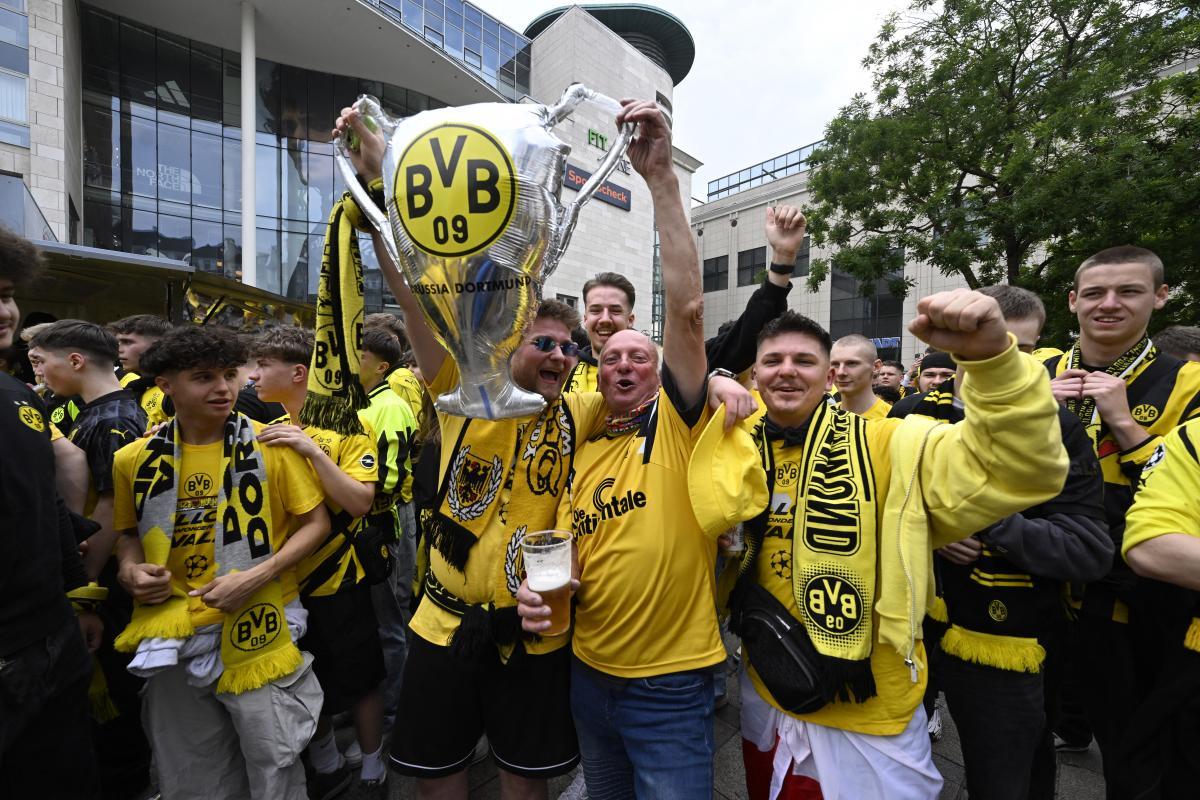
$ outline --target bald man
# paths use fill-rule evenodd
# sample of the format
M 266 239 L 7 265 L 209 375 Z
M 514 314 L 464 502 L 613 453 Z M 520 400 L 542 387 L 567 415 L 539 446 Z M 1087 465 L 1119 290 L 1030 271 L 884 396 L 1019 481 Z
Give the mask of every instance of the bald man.
M 882 419 L 887 417 L 890 405 L 875 394 L 872 387 L 872 376 L 882 365 L 874 344 L 864 336 L 852 334 L 838 339 L 833 345 L 830 355 L 834 381 L 842 408 L 868 419 Z
M 714 702 L 712 666 L 725 660 L 714 607 L 716 542 L 689 513 L 688 465 L 693 446 L 712 414 L 705 402 L 706 388 L 716 395 L 722 383 L 747 413 L 751 396 L 732 379 L 715 376 L 708 379 L 702 319 L 703 299 L 699 261 L 673 167 L 669 129 L 653 101 L 627 104 L 617 122 L 639 121 L 639 136 L 629 150 L 630 160 L 649 185 L 660 237 L 665 313 L 661 378 L 656 348 L 646 336 L 629 329 L 612 333 L 599 356 L 598 387 L 605 403 L 599 410 L 602 433 L 580 442 L 565 497 L 560 502 L 557 527 L 574 533 L 579 569 L 571 678 L 571 704 L 589 796 L 595 800 L 652 797 L 667 800 L 713 796 Z M 517 596 L 525 630 L 536 633 L 546 630 L 549 610 L 523 582 Z M 591 419 L 578 419 L 580 428 L 591 428 Z

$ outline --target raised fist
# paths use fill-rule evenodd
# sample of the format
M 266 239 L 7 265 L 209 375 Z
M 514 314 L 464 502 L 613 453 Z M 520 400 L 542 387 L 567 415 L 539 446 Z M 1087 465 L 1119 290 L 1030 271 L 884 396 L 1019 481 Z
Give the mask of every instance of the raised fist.
M 917 308 L 918 315 L 909 323 L 909 330 L 916 336 L 934 347 L 952 354 L 962 360 L 983 360 L 1000 354 L 1009 347 L 1008 334 L 1000 308 L 995 299 L 975 291 L 966 289 L 957 289 L 930 295 L 918 301 Z

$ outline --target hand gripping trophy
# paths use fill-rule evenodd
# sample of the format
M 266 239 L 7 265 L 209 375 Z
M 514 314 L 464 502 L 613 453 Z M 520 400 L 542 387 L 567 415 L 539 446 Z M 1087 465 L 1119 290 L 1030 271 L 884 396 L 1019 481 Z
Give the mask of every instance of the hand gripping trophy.
M 372 96 L 360 96 L 354 107 L 380 127 L 386 141 L 382 172 L 386 213 L 374 203 L 356 178 L 342 138 L 335 146 L 336 160 L 351 193 L 383 241 L 417 299 L 432 331 L 459 365 L 460 387 L 436 400 L 438 409 L 451 414 L 490 419 L 525 416 L 543 409 L 544 399 L 513 384 L 507 361 L 534 315 L 542 283 L 553 272 L 567 247 L 580 210 L 615 168 L 633 136 L 634 124 L 625 125 L 604 161 L 568 206 L 560 202 L 564 164 L 570 148 L 550 131 L 585 101 L 597 102 L 615 114 L 621 109 L 616 101 L 573 83 L 555 105 L 490 103 L 425 111 L 402 120 L 390 119 Z

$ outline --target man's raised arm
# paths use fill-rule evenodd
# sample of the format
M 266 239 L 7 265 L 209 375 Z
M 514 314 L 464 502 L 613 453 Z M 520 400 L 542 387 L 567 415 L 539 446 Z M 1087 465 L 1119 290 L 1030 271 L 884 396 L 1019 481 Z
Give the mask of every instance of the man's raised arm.
M 650 189 L 659 236 L 665 303 L 665 314 L 663 355 L 685 405 L 693 405 L 701 399 L 707 370 L 703 332 L 703 299 L 698 253 L 688 222 L 674 169 L 670 127 L 654 101 L 623 100 L 623 110 L 617 116 L 618 127 L 627 122 L 639 122 L 638 136 L 629 147 L 628 156 L 632 165 L 645 180 Z

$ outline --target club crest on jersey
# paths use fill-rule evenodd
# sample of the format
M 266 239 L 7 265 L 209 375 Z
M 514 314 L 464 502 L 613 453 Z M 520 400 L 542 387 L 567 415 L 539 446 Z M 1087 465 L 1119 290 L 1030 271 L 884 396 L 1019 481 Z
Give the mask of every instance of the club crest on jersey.
M 451 513 L 460 520 L 466 521 L 475 519 L 482 515 L 495 498 L 503 479 L 503 467 L 499 458 L 494 456 L 491 463 L 471 454 L 469 445 L 458 451 L 450 470 L 451 476 L 447 492 L 447 500 Z
M 1137 422 L 1145 424 L 1152 423 L 1159 415 L 1159 410 L 1154 406 L 1147 403 L 1136 405 L 1131 411 L 1131 415 Z
M 15 401 L 17 408 L 17 414 L 20 421 L 28 427 L 37 432 L 44 432 L 46 429 L 45 422 L 41 413 L 37 409 L 25 402 L 21 401 Z

